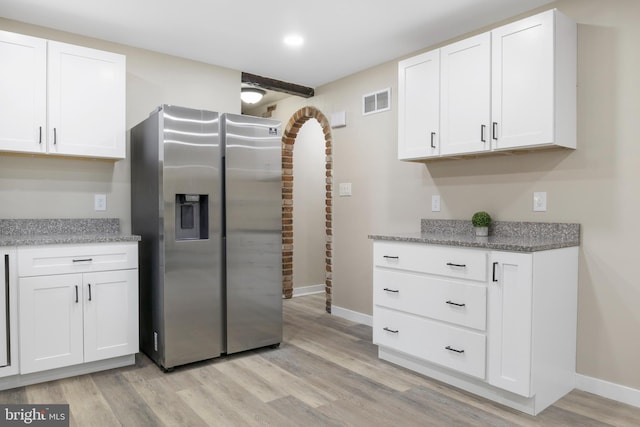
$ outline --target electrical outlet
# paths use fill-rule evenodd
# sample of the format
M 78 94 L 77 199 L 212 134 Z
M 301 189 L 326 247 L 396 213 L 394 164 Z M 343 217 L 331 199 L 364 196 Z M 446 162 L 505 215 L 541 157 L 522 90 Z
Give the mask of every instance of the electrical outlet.
M 107 204 L 106 195 L 104 194 L 95 194 L 94 197 L 94 207 L 95 211 L 106 211 L 107 209 Z
M 440 195 L 432 195 L 431 206 L 431 211 L 434 212 L 440 212 L 441 208 L 441 204 Z
M 538 211 L 540 212 L 547 211 L 547 193 L 545 192 L 534 192 L 533 195 L 533 211 Z

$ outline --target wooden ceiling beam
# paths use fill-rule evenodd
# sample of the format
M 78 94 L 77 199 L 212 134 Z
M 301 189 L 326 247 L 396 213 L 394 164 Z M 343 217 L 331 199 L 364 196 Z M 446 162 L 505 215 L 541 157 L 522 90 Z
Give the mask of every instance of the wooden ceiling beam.
M 248 73 L 242 72 L 242 83 L 246 83 L 263 89 L 281 92 L 306 98 L 314 97 L 314 88 L 304 86 L 286 82 L 269 78 Z

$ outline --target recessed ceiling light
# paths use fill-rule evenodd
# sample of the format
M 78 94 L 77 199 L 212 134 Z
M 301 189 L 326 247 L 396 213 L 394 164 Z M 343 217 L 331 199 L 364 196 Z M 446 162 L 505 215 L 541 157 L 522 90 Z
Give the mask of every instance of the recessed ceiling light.
M 295 34 L 289 34 L 291 35 L 287 35 L 284 39 L 284 43 L 288 46 L 293 47 L 298 47 L 304 44 L 304 40 L 302 36 Z

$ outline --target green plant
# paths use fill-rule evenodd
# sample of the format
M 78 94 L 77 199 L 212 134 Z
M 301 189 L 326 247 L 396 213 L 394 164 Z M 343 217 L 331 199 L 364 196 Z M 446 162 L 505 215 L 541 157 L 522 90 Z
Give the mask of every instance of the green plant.
M 491 225 L 492 221 L 491 217 L 488 213 L 483 211 L 480 211 L 475 213 L 472 217 L 472 223 L 474 227 L 487 227 Z

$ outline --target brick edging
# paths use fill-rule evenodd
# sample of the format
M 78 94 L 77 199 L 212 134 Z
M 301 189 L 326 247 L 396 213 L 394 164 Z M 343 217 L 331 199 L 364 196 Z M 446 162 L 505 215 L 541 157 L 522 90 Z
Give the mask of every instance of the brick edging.
M 293 294 L 293 213 L 294 209 L 293 202 L 293 154 L 294 144 L 299 131 L 306 121 L 313 118 L 317 120 L 321 126 L 324 134 L 325 146 L 325 271 L 326 312 L 331 313 L 332 289 L 332 199 L 333 186 L 332 163 L 332 140 L 330 122 L 322 112 L 314 107 L 308 106 L 297 110 L 289 120 L 283 133 L 282 144 L 282 231 L 283 235 L 282 244 L 283 255 L 282 266 L 283 294 L 285 298 L 291 298 Z

